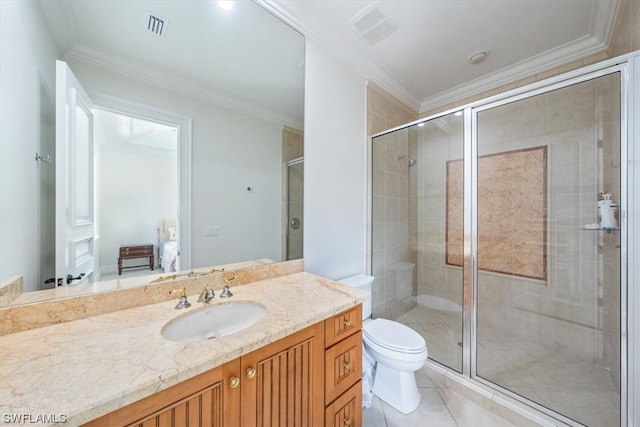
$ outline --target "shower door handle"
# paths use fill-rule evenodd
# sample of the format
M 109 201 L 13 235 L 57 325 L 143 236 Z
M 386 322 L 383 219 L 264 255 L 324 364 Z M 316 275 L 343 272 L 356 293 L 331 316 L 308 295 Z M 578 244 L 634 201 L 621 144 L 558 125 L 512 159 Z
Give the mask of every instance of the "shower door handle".
M 299 218 L 295 217 L 289 221 L 289 223 L 290 227 L 294 230 L 296 230 L 300 228 L 301 222 Z

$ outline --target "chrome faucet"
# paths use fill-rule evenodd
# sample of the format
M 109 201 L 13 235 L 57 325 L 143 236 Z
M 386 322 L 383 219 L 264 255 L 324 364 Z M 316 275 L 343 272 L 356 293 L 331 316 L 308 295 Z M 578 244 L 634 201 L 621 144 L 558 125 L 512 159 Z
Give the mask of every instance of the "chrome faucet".
M 208 288 L 207 285 L 203 285 L 203 288 L 197 302 L 207 304 L 215 297 L 215 293 L 213 288 Z
M 186 294 L 186 288 L 183 287 L 183 288 L 172 290 L 168 292 L 168 295 L 172 295 L 177 292 L 181 292 L 178 303 L 175 307 L 175 309 L 183 309 L 187 308 L 191 306 L 191 303 L 188 302 Z

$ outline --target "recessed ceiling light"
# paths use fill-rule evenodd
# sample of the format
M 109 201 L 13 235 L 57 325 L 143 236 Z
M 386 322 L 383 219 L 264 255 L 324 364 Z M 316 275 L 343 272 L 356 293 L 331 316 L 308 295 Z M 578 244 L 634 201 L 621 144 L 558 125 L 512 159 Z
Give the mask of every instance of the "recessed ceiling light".
M 472 64 L 478 64 L 482 62 L 487 58 L 488 54 L 488 52 L 484 50 L 480 50 L 473 53 L 469 56 L 468 61 Z
M 422 122 L 417 125 L 420 127 L 422 127 L 426 125 L 424 124 L 426 123 Z
M 230 0 L 218 0 L 218 6 L 222 9 L 226 11 L 228 11 L 232 10 L 234 6 L 234 2 Z

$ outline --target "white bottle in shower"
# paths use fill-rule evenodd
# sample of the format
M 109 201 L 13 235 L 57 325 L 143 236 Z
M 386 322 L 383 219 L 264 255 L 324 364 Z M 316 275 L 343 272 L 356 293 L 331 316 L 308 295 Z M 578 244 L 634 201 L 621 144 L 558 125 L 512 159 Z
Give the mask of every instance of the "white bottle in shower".
M 617 228 L 618 224 L 617 223 L 618 206 L 611 200 L 611 194 L 607 193 L 601 193 L 601 199 L 597 202 L 598 208 L 599 224 L 602 229 L 610 229 Z

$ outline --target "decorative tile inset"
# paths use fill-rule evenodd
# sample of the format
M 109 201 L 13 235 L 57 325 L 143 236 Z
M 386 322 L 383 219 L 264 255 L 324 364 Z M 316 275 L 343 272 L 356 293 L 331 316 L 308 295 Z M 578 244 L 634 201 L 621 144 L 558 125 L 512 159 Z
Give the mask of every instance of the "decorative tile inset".
M 478 247 L 479 269 L 484 270 L 547 281 L 547 247 L 546 243 L 547 227 L 547 146 L 530 148 L 487 155 L 478 158 Z M 463 160 L 447 161 L 447 200 L 446 261 L 448 265 L 463 266 L 463 225 L 459 220 L 463 214 Z

